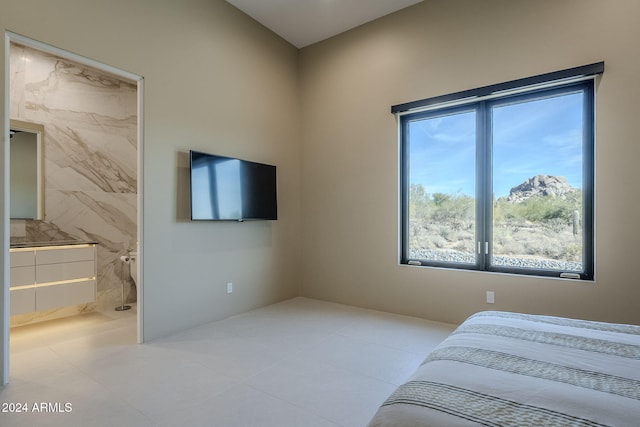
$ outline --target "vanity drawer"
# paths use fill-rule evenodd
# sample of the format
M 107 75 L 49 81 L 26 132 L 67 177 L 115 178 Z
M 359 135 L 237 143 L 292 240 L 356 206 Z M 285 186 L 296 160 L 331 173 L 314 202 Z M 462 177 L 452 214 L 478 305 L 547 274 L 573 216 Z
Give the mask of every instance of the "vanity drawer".
M 35 265 L 35 250 L 21 250 L 19 251 L 10 251 L 10 267 L 14 267 L 31 266 Z
M 65 263 L 83 261 L 93 261 L 95 256 L 95 251 L 94 247 L 72 247 L 68 248 L 46 248 L 38 249 L 36 257 L 36 265 L 50 264 Z
M 95 276 L 95 264 L 93 260 L 91 261 L 71 262 L 58 264 L 36 265 L 36 283 L 44 283 L 78 279 L 87 278 L 91 278 Z
M 36 299 L 35 288 L 29 288 L 25 289 L 16 289 L 10 291 L 10 313 L 12 316 L 15 315 L 22 314 L 35 311 Z
M 96 284 L 95 280 L 85 281 L 38 287 L 35 304 L 36 311 L 46 310 L 71 305 L 91 302 L 96 300 Z
M 10 267 L 10 286 L 12 287 L 16 286 L 31 285 L 35 283 L 35 266 L 28 266 L 24 267 Z

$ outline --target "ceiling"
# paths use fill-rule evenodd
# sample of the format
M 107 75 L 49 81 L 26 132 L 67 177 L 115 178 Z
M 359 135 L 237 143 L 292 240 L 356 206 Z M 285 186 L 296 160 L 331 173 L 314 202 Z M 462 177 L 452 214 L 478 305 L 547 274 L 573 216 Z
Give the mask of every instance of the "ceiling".
M 318 42 L 378 18 L 409 6 L 419 3 L 424 0 L 225 0 L 259 22 L 295 46 L 299 48 Z

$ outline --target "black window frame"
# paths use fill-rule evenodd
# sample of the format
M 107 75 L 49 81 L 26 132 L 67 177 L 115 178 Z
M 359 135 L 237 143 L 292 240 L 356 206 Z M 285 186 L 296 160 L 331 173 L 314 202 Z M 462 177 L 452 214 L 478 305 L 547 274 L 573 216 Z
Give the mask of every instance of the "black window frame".
M 595 122 L 595 77 L 604 72 L 604 62 L 594 64 L 457 93 L 394 106 L 391 113 L 398 114 L 400 145 L 400 264 L 505 273 L 533 276 L 570 278 L 593 281 L 595 277 Z M 578 91 L 583 92 L 583 210 L 582 214 L 583 228 L 583 271 L 579 273 L 550 270 L 492 265 L 493 247 L 493 201 L 491 115 L 492 107 L 519 101 L 531 100 Z M 409 257 L 409 159 L 408 126 L 412 121 L 442 115 L 463 112 L 476 110 L 476 243 L 483 249 L 476 252 L 475 264 L 415 259 Z M 484 248 L 485 243 L 489 246 L 485 254 Z

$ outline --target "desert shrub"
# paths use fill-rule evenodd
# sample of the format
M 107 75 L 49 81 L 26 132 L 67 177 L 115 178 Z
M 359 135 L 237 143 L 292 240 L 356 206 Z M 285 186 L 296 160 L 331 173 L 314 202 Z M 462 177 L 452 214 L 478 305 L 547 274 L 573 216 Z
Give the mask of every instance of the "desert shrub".
M 572 224 L 574 211 L 581 209 L 582 192 L 578 191 L 568 194 L 565 198 L 548 196 L 535 196 L 520 202 L 511 202 L 504 198 L 498 199 L 494 204 L 494 218 L 499 221 L 521 219 L 535 223 L 539 223 L 551 220 L 556 220 L 563 221 L 568 225 Z
M 581 261 L 582 249 L 582 244 L 578 243 L 572 243 L 563 247 L 560 256 L 561 259 L 569 261 L 573 261 L 577 262 Z
M 582 194 L 578 191 L 564 198 L 545 196 L 532 197 L 524 201 L 516 203 L 501 198 L 494 201 L 493 253 L 498 255 L 571 261 L 580 261 L 582 250 L 579 236 L 573 236 L 574 211 L 580 210 Z M 461 194 L 427 193 L 422 185 L 410 185 L 411 248 L 442 249 L 475 253 L 475 198 Z
M 563 218 L 551 218 L 545 221 L 544 220 L 544 225 L 551 231 L 555 233 L 559 233 L 566 229 L 568 226 L 567 221 Z
M 411 184 L 409 191 L 409 209 L 410 217 L 414 219 L 422 219 L 426 218 L 426 212 L 428 211 L 429 197 L 426 191 L 422 185 Z

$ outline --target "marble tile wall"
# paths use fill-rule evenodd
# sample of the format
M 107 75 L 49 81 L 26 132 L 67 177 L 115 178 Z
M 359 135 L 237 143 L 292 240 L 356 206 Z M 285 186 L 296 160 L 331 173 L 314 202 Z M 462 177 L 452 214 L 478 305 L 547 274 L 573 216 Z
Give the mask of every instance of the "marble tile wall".
M 129 277 L 127 267 L 120 260 L 120 256 L 137 247 L 137 89 L 135 84 L 73 62 L 23 46 L 12 44 L 10 48 L 10 118 L 44 125 L 44 181 L 45 215 L 43 220 L 11 220 L 11 240 L 44 241 L 74 238 L 98 242 L 98 303 L 30 315 L 13 316 L 12 326 L 61 316 L 80 311 L 111 310 L 121 302 L 121 267 L 125 268 L 125 294 L 128 302 L 135 301 L 136 291 Z

